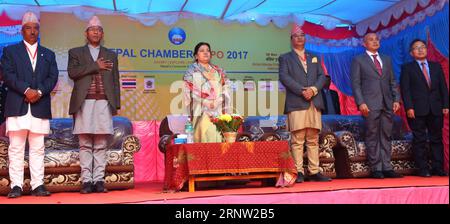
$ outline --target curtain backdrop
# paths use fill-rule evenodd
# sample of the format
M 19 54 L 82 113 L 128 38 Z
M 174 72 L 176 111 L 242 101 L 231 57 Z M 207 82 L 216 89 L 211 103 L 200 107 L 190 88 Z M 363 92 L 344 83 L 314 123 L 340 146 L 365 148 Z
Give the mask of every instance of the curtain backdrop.
M 442 10 L 431 17 L 427 17 L 424 21 L 412 27 L 408 27 L 396 35 L 386 39 L 381 39 L 381 45 L 380 52 L 391 57 L 393 64 L 394 73 L 397 81 L 399 80 L 401 65 L 413 59 L 409 54 L 409 45 L 412 40 L 416 38 L 420 38 L 424 40 L 428 40 L 429 52 L 429 59 L 440 62 L 445 72 L 448 86 L 449 60 L 449 6 L 447 2 Z M 354 56 L 364 52 L 364 47 L 333 47 L 322 45 L 306 44 L 307 50 L 316 54 L 322 58 L 333 83 L 332 88 L 338 90 L 342 113 L 345 115 L 352 115 L 359 114 L 352 95 L 350 76 L 351 61 Z M 157 149 L 159 121 L 134 121 L 133 125 L 136 135 L 141 139 L 142 147 L 141 151 L 135 155 L 135 161 L 136 181 L 162 180 L 164 175 L 164 157 Z M 3 46 L 16 42 L 22 39 L 21 35 L 17 31 L 19 24 L 9 24 L 3 27 L 0 33 L 0 55 Z M 444 123 L 443 136 L 445 151 L 445 168 L 448 172 L 449 129 L 447 116 Z M 402 109 L 398 114 L 404 118 L 404 112 Z M 9 33 L 15 33 L 11 36 Z
M 398 83 L 401 70 L 401 65 L 414 59 L 409 55 L 409 46 L 411 41 L 417 38 L 427 41 L 428 47 L 428 59 L 434 61 L 440 62 L 446 77 L 447 82 L 447 86 L 449 86 L 449 16 L 449 6 L 447 3 L 441 12 L 436 13 L 433 17 L 429 17 L 422 22 L 413 27 L 410 27 L 404 30 L 397 35 L 387 39 L 381 40 L 381 45 L 380 52 L 390 56 L 393 64 L 393 70 Z M 345 115 L 355 115 L 360 114 L 354 101 L 351 86 L 350 76 L 351 62 L 352 58 L 356 55 L 365 52 L 363 47 L 352 48 L 348 47 L 338 47 L 320 46 L 307 44 L 306 48 L 310 51 L 318 55 L 322 58 L 334 85 L 330 88 L 334 88 L 338 91 L 341 108 L 341 113 Z M 449 125 L 448 116 L 444 120 L 443 136 L 444 148 L 444 169 L 449 172 Z M 397 113 L 405 121 L 406 121 L 406 114 L 403 108 Z M 404 123 L 406 129 L 409 129 L 406 122 Z

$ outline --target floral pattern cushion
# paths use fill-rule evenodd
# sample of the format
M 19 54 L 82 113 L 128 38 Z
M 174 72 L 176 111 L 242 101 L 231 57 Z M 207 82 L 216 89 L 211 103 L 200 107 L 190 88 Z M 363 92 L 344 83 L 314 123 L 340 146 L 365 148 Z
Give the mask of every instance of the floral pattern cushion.
M 79 160 L 79 150 L 58 150 L 56 151 L 46 151 L 44 159 L 44 165 L 46 168 L 53 167 L 61 167 L 78 166 L 80 165 Z M 122 149 L 113 149 L 107 151 L 107 165 L 122 165 L 123 159 L 124 157 Z M 8 157 L 0 157 L 0 167 L 7 169 Z M 29 156 L 25 154 L 25 162 L 24 167 L 27 168 L 29 167 Z
M 412 148 L 412 142 L 408 140 L 393 140 L 392 142 L 391 140 L 392 158 L 394 160 L 399 156 L 412 156 L 412 151 L 411 146 Z M 357 146 L 356 155 L 365 157 L 366 155 L 366 147 L 365 142 L 358 141 L 356 144 Z

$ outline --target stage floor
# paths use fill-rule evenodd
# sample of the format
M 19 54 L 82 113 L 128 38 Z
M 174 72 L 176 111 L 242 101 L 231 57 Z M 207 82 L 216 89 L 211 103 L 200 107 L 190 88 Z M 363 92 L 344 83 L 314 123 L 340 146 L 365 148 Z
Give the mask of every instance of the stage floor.
M 36 197 L 27 195 L 14 199 L 9 199 L 5 196 L 0 197 L 0 204 L 111 204 L 130 203 L 163 204 L 195 203 L 208 204 L 238 203 L 243 204 L 276 203 L 290 203 L 294 204 L 301 203 L 402 203 L 402 193 L 412 203 L 449 203 L 449 177 L 437 177 L 425 178 L 413 176 L 397 179 L 335 179 L 331 182 L 306 182 L 287 188 L 262 187 L 260 181 L 253 181 L 246 184 L 228 184 L 214 188 L 198 187 L 194 193 L 184 192 L 162 193 L 163 182 L 136 183 L 135 189 L 111 191 L 105 194 L 99 193 L 84 195 L 77 192 L 63 193 L 54 193 L 49 197 Z M 397 200 L 385 201 L 376 198 L 370 199 L 369 195 L 378 195 Z M 433 195 L 436 199 L 431 200 L 427 194 Z

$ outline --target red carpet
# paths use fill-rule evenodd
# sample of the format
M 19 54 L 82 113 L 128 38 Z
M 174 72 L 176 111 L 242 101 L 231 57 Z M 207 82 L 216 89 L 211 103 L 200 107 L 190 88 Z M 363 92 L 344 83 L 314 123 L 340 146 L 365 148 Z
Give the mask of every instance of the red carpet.
M 412 176 L 399 179 L 385 179 L 381 180 L 371 179 L 335 179 L 331 182 L 322 183 L 316 182 L 308 182 L 297 184 L 293 187 L 288 188 L 260 187 L 260 182 L 252 182 L 245 185 L 236 185 L 212 189 L 198 188 L 196 192 L 192 193 L 187 192 L 167 193 L 162 192 L 162 182 L 144 183 L 138 183 L 134 189 L 119 191 L 111 191 L 105 194 L 96 194 L 82 195 L 77 192 L 63 193 L 55 193 L 48 197 L 37 197 L 26 195 L 16 199 L 9 199 L 5 197 L 0 197 L 0 204 L 100 204 L 123 203 L 171 203 L 171 199 L 174 203 L 183 203 L 183 198 L 185 203 L 196 203 L 194 202 L 189 202 L 189 199 L 195 199 L 213 197 L 244 195 L 257 195 L 260 197 L 265 195 L 282 194 L 300 194 L 308 192 L 314 192 L 333 193 L 334 191 L 364 189 L 376 189 L 380 190 L 387 189 L 412 188 L 417 187 L 429 190 L 438 189 L 437 187 L 445 187 L 440 189 L 447 189 L 448 193 L 449 177 L 440 177 L 424 178 Z M 448 204 L 448 194 L 445 196 Z M 339 201 L 334 201 L 331 203 L 339 203 Z M 246 203 L 256 203 L 250 201 Z M 204 201 L 200 203 L 209 203 Z M 265 203 L 264 201 L 259 203 Z

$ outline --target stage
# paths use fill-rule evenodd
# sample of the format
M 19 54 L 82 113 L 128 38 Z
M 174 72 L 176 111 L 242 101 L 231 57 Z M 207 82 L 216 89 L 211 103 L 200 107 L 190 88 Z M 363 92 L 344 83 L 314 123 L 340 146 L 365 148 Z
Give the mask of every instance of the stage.
M 111 191 L 105 194 L 96 193 L 87 195 L 83 195 L 77 192 L 63 193 L 55 193 L 48 197 L 37 197 L 26 195 L 16 199 L 9 199 L 5 197 L 0 197 L 0 204 L 449 204 L 449 177 L 437 177 L 425 178 L 413 176 L 397 179 L 335 179 L 331 182 L 306 182 L 286 188 L 262 187 L 260 181 L 253 181 L 246 183 L 232 183 L 213 188 L 198 187 L 196 192 L 191 193 L 187 192 L 164 193 L 162 190 L 163 182 L 153 182 L 137 183 L 134 189 L 118 191 Z

